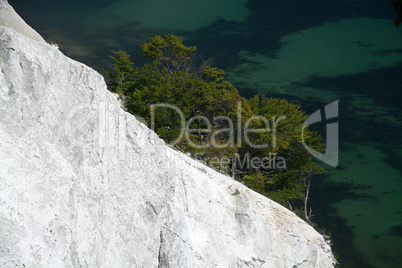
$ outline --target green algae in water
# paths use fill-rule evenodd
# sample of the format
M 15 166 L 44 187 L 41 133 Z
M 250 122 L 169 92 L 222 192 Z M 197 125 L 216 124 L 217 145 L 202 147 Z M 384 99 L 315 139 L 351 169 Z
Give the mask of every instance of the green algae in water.
M 338 85 L 331 88 L 326 83 L 324 88 L 312 86 L 311 81 L 328 78 L 341 80 L 362 73 L 368 73 L 385 68 L 402 65 L 402 36 L 390 26 L 390 21 L 364 18 L 357 18 L 328 23 L 291 34 L 281 38 L 282 47 L 272 56 L 264 56 L 251 51 L 239 51 L 239 63 L 230 70 L 230 79 L 235 85 L 239 84 L 244 88 L 255 88 L 268 95 L 285 96 L 298 100 L 302 104 L 312 101 L 324 105 L 336 100 L 340 100 L 341 118 L 339 118 L 341 138 L 340 163 L 341 168 L 337 169 L 328 168 L 328 180 L 336 184 L 348 183 L 352 185 L 354 199 L 344 199 L 332 204 L 338 215 L 346 220 L 346 224 L 353 232 L 353 245 L 360 252 L 367 263 L 380 267 L 398 267 L 402 262 L 401 250 L 402 244 L 400 233 L 402 221 L 401 205 L 402 187 L 401 170 L 390 163 L 391 157 L 402 156 L 401 137 L 386 134 L 402 127 L 401 112 L 400 107 L 393 105 L 383 106 L 380 92 L 390 90 L 379 84 L 373 86 L 367 81 L 366 87 L 371 85 L 375 90 L 356 88 L 347 93 L 350 86 L 343 88 Z M 386 151 L 391 146 L 393 151 Z
M 238 56 L 241 63 L 229 71 L 229 79 L 234 83 L 251 84 L 262 92 L 276 90 L 283 94 L 287 85 L 292 82 L 301 82 L 313 76 L 324 77 L 333 77 L 354 74 L 387 67 L 395 66 L 402 61 L 402 35 L 397 35 L 394 28 L 390 27 L 390 20 L 383 20 L 363 18 L 357 18 L 328 23 L 285 36 L 281 40 L 282 45 L 279 51 L 272 57 L 263 56 L 249 51 L 240 51 Z M 295 92 L 296 96 L 300 92 Z
M 328 179 L 341 192 L 344 188 L 335 185 L 349 184 L 354 193 L 351 197 L 340 192 L 337 198 L 333 194 L 325 196 L 353 232 L 350 237 L 340 236 L 348 241 L 339 241 L 338 247 L 343 247 L 353 240 L 353 249 L 364 253 L 364 259 L 379 267 L 402 267 L 402 261 L 399 253 L 401 246 L 400 228 L 402 219 L 401 192 L 401 135 L 402 131 L 399 100 L 400 81 L 395 76 L 396 71 L 389 77 L 396 87 L 393 92 L 381 85 L 388 78 L 377 75 L 372 81 L 370 77 L 376 69 L 381 75 L 387 72 L 384 68 L 402 65 L 402 35 L 400 29 L 393 29 L 392 20 L 382 20 L 388 16 L 375 9 L 381 5 L 374 2 L 348 1 L 336 3 L 310 2 L 306 5 L 301 1 L 225 1 L 145 0 L 131 1 L 126 0 L 114 1 L 93 0 L 83 1 L 21 1 L 26 14 L 40 12 L 29 24 L 66 50 L 70 56 L 100 70 L 110 63 L 107 57 L 111 50 L 127 50 L 134 56 L 140 53 L 139 45 L 147 41 L 146 37 L 158 34 L 170 33 L 191 36 L 197 31 L 204 33 L 211 32 L 208 40 L 201 34 L 190 43 L 202 49 L 202 43 L 211 43 L 210 52 L 204 56 L 220 58 L 216 54 L 229 51 L 225 56 L 238 55 L 237 62 L 231 61 L 230 66 L 235 66 L 229 72 L 231 82 L 250 91 L 256 89 L 270 96 L 283 97 L 307 107 L 316 109 L 340 98 L 340 169 L 330 170 Z M 345 84 L 354 80 L 363 81 L 355 87 Z M 282 45 L 275 52 L 272 43 L 278 42 Z M 358 16 L 370 16 L 377 19 L 361 18 L 351 18 Z M 391 8 L 384 3 L 385 8 L 392 14 Z M 324 83 L 317 83 L 318 78 L 322 78 Z M 292 13 L 303 17 L 298 20 Z M 354 9 L 350 4 L 361 5 Z M 320 213 L 314 213 L 318 221 Z M 353 267 L 360 267 L 358 261 Z M 248 9 L 254 5 L 254 11 Z
M 194 31 L 199 28 L 207 26 L 218 18 L 222 18 L 231 21 L 242 21 L 249 15 L 249 11 L 245 7 L 247 0 L 234 0 L 230 1 L 224 0 L 207 0 L 199 1 L 177 0 L 152 0 L 154 1 L 140 0 L 135 1 L 127 0 L 123 0 L 113 4 L 104 9 L 91 14 L 84 19 L 85 29 L 89 32 L 111 30 L 120 25 L 131 25 L 133 30 L 140 28 L 153 29 L 164 29 L 168 31 Z
M 365 145 L 353 144 L 349 144 L 353 150 L 343 150 L 340 163 L 342 170 L 329 169 L 329 176 L 330 180 L 336 183 L 344 182 L 359 186 L 358 189 L 352 190 L 357 198 L 353 199 L 347 199 L 333 205 L 340 216 L 346 220 L 348 226 L 354 226 L 353 230 L 354 234 L 354 243 L 357 249 L 362 252 L 368 263 L 374 264 L 380 267 L 393 267 L 395 261 L 402 262 L 402 257 L 399 252 L 402 247 L 402 241 L 401 236 L 397 234 L 398 228 L 402 222 L 402 214 L 397 214 L 401 208 L 400 203 L 400 199 L 402 195 L 402 181 L 400 177 L 400 171 L 394 168 L 387 163 L 388 155 L 375 148 L 378 144 Z M 396 232 L 390 232 L 393 227 Z

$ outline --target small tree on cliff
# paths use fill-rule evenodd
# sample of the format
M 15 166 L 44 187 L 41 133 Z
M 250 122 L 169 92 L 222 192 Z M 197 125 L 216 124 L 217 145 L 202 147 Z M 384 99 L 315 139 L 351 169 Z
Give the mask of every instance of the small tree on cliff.
M 216 167 L 245 183 L 249 187 L 292 209 L 300 203 L 306 210 L 309 190 L 309 179 L 312 175 L 322 173 L 323 169 L 314 162 L 311 155 L 303 148 L 301 129 L 303 122 L 307 117 L 299 106 L 280 99 L 269 99 L 262 95 L 258 95 L 249 101 L 241 97 L 235 87 L 225 79 L 225 72 L 210 65 L 197 56 L 195 47 L 184 46 L 182 38 L 172 35 L 149 37 L 149 42 L 142 45 L 143 58 L 146 62 L 141 68 L 135 68 L 126 52 L 120 51 L 111 56 L 115 63 L 112 71 L 106 71 L 110 79 L 108 84 L 111 90 L 125 96 L 129 112 L 142 117 L 151 125 L 152 111 L 156 133 L 167 142 L 171 142 L 181 135 L 182 119 L 174 109 L 168 108 L 149 109 L 155 104 L 165 103 L 178 107 L 181 111 L 185 121 L 189 123 L 188 128 L 197 130 L 183 136 L 176 146 L 181 150 L 200 155 L 205 159 L 227 159 L 227 166 L 222 170 L 220 164 Z M 282 168 L 271 166 L 238 165 L 236 159 L 255 158 L 271 161 L 270 156 L 286 158 L 286 166 Z M 247 143 L 243 132 L 246 126 L 253 129 L 263 129 L 267 126 L 262 118 L 270 120 L 273 118 L 280 119 L 274 131 L 249 132 Z M 305 130 L 303 139 L 315 150 L 322 150 L 323 144 L 317 133 Z M 236 122 L 240 124 L 239 128 L 231 128 L 232 133 L 225 131 L 231 127 L 231 122 Z M 261 148 L 253 145 L 272 144 L 275 139 L 275 146 Z M 208 163 L 215 167 L 216 161 Z M 209 146 L 213 139 L 215 146 Z M 309 219 L 306 212 L 304 217 Z M 211 122 L 210 126 L 206 121 Z

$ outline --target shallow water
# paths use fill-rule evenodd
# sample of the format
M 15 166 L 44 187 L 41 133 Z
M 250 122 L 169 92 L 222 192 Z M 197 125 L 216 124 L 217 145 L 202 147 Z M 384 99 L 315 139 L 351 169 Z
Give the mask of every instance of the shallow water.
M 46 40 L 56 42 L 66 54 L 99 70 L 110 67 L 111 62 L 107 58 L 111 50 L 127 50 L 136 63 L 141 60 L 139 45 L 147 41 L 148 36 L 167 33 L 182 35 L 187 45 L 196 45 L 203 58 L 214 57 L 214 64 L 226 70 L 230 81 L 238 87 L 242 95 L 248 97 L 263 91 L 269 96 L 282 97 L 302 105 L 307 112 L 311 113 L 338 99 L 340 110 L 339 122 L 340 130 L 340 165 L 336 168 L 329 167 L 326 175 L 314 178 L 310 203 L 313 209 L 314 221 L 332 233 L 334 250 L 339 256 L 341 267 L 402 267 L 402 173 L 402 82 L 402 29 L 394 29 L 392 22 L 394 15 L 387 1 L 342 0 L 338 1 L 252 0 L 207 0 L 192 2 L 183 0 L 113 1 L 89 0 L 85 1 L 13 0 L 12 4 L 28 23 L 40 32 Z

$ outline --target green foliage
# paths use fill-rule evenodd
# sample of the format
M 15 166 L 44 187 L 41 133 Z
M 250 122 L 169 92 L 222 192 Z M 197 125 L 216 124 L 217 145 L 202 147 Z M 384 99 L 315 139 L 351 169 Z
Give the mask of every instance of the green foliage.
M 265 185 L 266 187 L 265 179 L 264 175 L 260 172 L 258 171 L 255 173 L 249 174 L 244 176 L 244 178 L 243 178 L 246 185 L 247 186 L 252 189 L 260 193 L 264 193 L 265 191 Z
M 181 62 L 186 61 L 190 59 L 190 54 L 196 51 L 196 47 L 188 47 L 183 44 L 183 38 L 170 34 L 169 35 L 165 35 L 165 37 L 157 36 L 148 39 L 152 42 L 142 45 L 144 56 L 143 54 L 143 59 L 147 59 L 150 58 L 160 60 L 165 60 L 171 62 L 176 66 Z
M 263 95 L 258 95 L 250 100 L 250 106 L 253 112 L 269 120 L 268 124 L 269 131 L 261 132 L 253 132 L 249 137 L 253 144 L 270 144 L 265 148 L 256 149 L 251 146 L 245 148 L 253 157 L 263 157 L 271 153 L 275 153 L 274 157 L 280 156 L 286 160 L 286 169 L 270 168 L 261 168 L 260 171 L 264 173 L 265 181 L 265 185 L 261 188 L 259 184 L 258 192 L 264 189 L 263 194 L 269 196 L 278 202 L 284 205 L 289 202 L 303 199 L 306 188 L 305 181 L 314 174 L 321 174 L 326 171 L 316 163 L 311 155 L 307 153 L 303 145 L 303 140 L 315 150 L 320 151 L 324 149 L 321 137 L 315 132 L 305 129 L 302 136 L 302 124 L 308 118 L 301 109 L 301 106 L 290 103 L 283 99 L 268 98 Z M 262 128 L 266 128 L 266 123 L 261 120 L 254 120 L 253 128 L 257 129 Z M 242 172 L 255 172 L 251 168 Z M 258 177 L 254 177 L 257 182 L 261 181 Z
M 109 78 L 108 86 L 112 91 L 124 96 L 126 100 L 125 104 L 130 113 L 139 116 L 152 126 L 158 135 L 168 143 L 175 141 L 175 146 L 182 151 L 189 152 L 214 167 L 239 179 L 252 189 L 286 206 L 292 202 L 296 204 L 304 199 L 306 188 L 305 181 L 312 175 L 324 172 L 322 168 L 314 162 L 313 157 L 303 148 L 302 125 L 307 117 L 298 105 L 290 103 L 283 99 L 268 98 L 263 95 L 258 95 L 249 100 L 242 98 L 235 87 L 225 79 L 225 72 L 200 59 L 195 53 L 197 48 L 185 46 L 182 38 L 172 35 L 149 37 L 149 42 L 143 45 L 143 58 L 146 62 L 142 67 L 136 68 L 125 51 L 114 52 L 111 58 L 115 63 L 112 71 L 106 71 Z M 256 166 L 239 164 L 237 159 L 244 159 L 248 157 L 261 159 L 269 163 L 280 157 L 286 160 L 283 166 L 267 165 Z M 319 151 L 323 149 L 321 137 L 307 128 L 304 132 L 304 141 L 312 148 Z M 173 107 L 152 106 L 161 103 L 173 105 L 181 110 L 183 118 Z M 183 120 L 191 131 L 182 135 Z M 240 123 L 240 128 L 232 126 L 232 122 Z M 256 145 L 268 144 L 263 149 L 249 143 Z M 246 128 L 261 131 L 251 131 L 244 133 Z M 212 140 L 216 146 L 210 146 Z
M 108 86 L 112 91 L 121 95 L 126 95 L 130 89 L 133 85 L 136 78 L 138 74 L 138 68 L 133 68 L 134 63 L 130 62 L 129 55 L 125 52 L 120 50 L 119 52 L 112 51 L 116 56 L 108 56 L 116 62 L 113 68 L 113 72 L 108 70 L 104 70 L 109 78 Z
M 152 61 L 139 68 L 134 68 L 125 51 L 113 52 L 117 56 L 110 57 L 116 62 L 112 71 L 107 71 L 110 81 L 108 85 L 113 91 L 126 96 L 128 100 L 126 104 L 130 113 L 142 116 L 150 125 L 151 121 L 151 104 L 168 103 L 180 108 L 186 121 L 195 116 L 203 116 L 212 122 L 215 117 L 221 115 L 236 115 L 235 111 L 238 101 L 246 102 L 238 93 L 237 89 L 230 83 L 224 79 L 224 71 L 207 65 L 195 56 L 196 47 L 188 47 L 182 44 L 183 39 L 173 35 L 165 35 L 164 37 L 158 36 L 149 38 L 150 42 L 143 45 L 143 59 Z M 171 142 L 178 138 L 182 127 L 179 114 L 173 109 L 159 107 L 154 109 L 155 127 L 157 134 L 168 142 Z M 191 139 L 195 144 L 204 145 L 211 137 L 225 145 L 229 137 L 216 132 L 229 124 L 223 120 L 216 121 L 210 130 L 202 133 L 193 133 Z M 184 138 L 179 144 L 180 148 L 200 153 L 200 150 L 193 149 Z M 204 120 L 194 120 L 190 128 L 207 128 Z M 218 150 L 220 156 L 223 150 Z

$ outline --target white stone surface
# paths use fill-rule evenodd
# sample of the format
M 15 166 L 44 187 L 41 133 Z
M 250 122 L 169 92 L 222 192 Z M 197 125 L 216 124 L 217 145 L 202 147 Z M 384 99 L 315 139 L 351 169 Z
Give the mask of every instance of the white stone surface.
M 227 177 L 166 146 L 146 127 L 129 114 L 120 109 L 116 96 L 108 92 L 102 76 L 90 68 L 66 57 L 56 48 L 47 44 L 34 41 L 8 28 L 0 27 L 0 267 L 272 267 L 333 267 L 334 261 L 330 247 L 316 231 L 288 210 Z
M 44 42 L 46 41 L 33 29 L 27 24 L 25 22 L 15 11 L 8 3 L 7 0 L 0 0 L 0 26 L 3 26 L 11 28 L 20 33 L 37 41 Z

